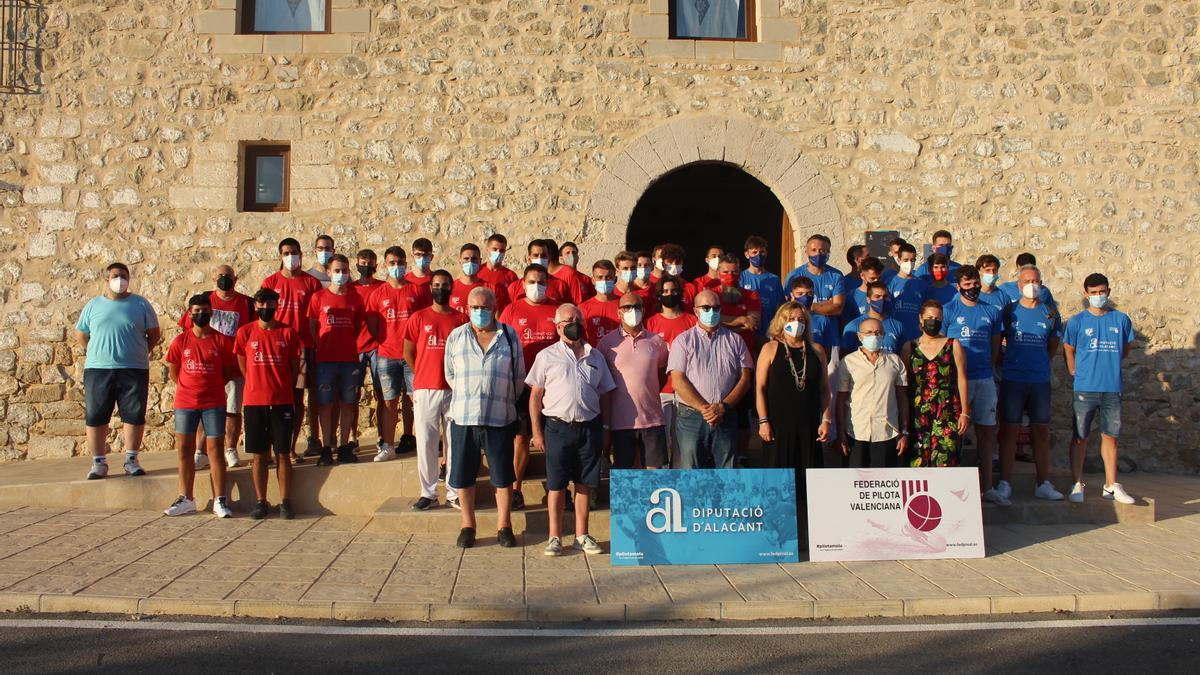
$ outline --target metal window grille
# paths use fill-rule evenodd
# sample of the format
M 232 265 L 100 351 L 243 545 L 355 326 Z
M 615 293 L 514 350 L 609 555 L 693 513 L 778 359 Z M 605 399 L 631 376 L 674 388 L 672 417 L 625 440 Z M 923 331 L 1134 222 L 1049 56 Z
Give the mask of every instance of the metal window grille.
M 41 54 L 39 41 L 42 27 L 45 22 L 45 12 L 42 4 L 31 0 L 0 0 L 0 93 L 38 93 L 41 83 Z

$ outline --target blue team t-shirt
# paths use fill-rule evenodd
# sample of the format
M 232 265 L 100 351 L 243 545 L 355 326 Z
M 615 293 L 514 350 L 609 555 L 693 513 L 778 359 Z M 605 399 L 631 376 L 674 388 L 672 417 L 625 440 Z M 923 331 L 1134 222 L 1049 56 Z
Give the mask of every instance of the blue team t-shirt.
M 840 335 L 837 322 L 830 317 L 825 316 L 814 313 L 810 314 L 812 322 L 812 338 L 815 343 L 822 345 L 826 350 L 828 356 L 831 353 L 832 349 L 840 345 Z
M 790 272 L 785 280 L 784 287 L 790 290 L 792 281 L 799 276 L 804 276 L 813 281 L 814 289 L 814 298 L 816 302 L 824 302 L 844 294 L 844 276 L 838 269 L 826 265 L 819 274 L 811 273 L 806 263 Z
M 994 307 L 998 310 L 1003 310 L 1010 302 L 1008 296 L 998 286 L 993 291 L 989 293 L 981 290 L 978 301 L 981 303 L 987 304 Z
M 927 284 L 924 280 L 914 277 L 904 278 L 897 275 L 892 277 L 887 283 L 892 297 L 890 316 L 902 325 L 901 341 L 905 343 L 920 336 L 921 332 L 919 315 L 921 306 L 925 299 Z
M 1008 304 L 1012 304 L 1018 302 L 1022 297 L 1020 290 L 1016 281 L 1004 282 L 998 286 L 998 292 L 1003 293 L 1007 300 Z M 1040 290 L 1039 301 L 1044 304 L 1051 305 L 1057 305 L 1052 293 L 1047 286 L 1042 285 Z
M 930 283 L 934 282 L 932 276 L 928 261 L 921 264 L 913 274 L 914 277 L 920 278 Z M 956 275 L 957 270 L 961 267 L 961 264 L 951 259 L 948 265 L 948 274 L 947 279 L 953 286 L 957 280 Z
M 156 313 L 148 301 L 139 295 L 131 294 L 124 298 L 115 300 L 104 296 L 93 297 L 84 307 L 75 326 L 76 330 L 90 336 L 86 351 L 85 369 L 149 369 L 149 347 L 146 336 L 146 331 L 159 327 Z
M 761 303 L 761 318 L 757 331 L 760 338 L 765 338 L 767 328 L 774 317 L 779 307 L 786 299 L 779 276 L 765 271 L 759 274 L 753 274 L 748 269 L 742 271 L 740 277 L 740 284 L 742 288 L 757 293 Z
M 949 283 L 945 286 L 938 288 L 931 283 L 926 287 L 925 296 L 926 300 L 932 299 L 937 300 L 942 304 L 943 308 L 956 298 L 958 293 L 956 285 Z
M 1067 320 L 1063 341 L 1075 348 L 1075 369 L 1074 392 L 1122 392 L 1122 379 L 1121 364 L 1125 347 L 1134 341 L 1134 333 L 1131 319 L 1123 312 L 1112 310 L 1098 316 L 1085 310 Z
M 967 362 L 967 377 L 972 380 L 993 378 L 992 347 L 993 338 L 1001 334 L 1002 324 L 1000 310 L 981 302 L 970 308 L 958 296 L 943 309 L 942 335 L 958 340 L 963 349 Z
M 1046 347 L 1050 340 L 1063 337 L 1061 318 L 1054 306 L 1041 303 L 1031 309 L 1017 303 L 1009 306 L 1002 316 L 1003 332 L 1006 342 L 1003 363 L 1003 376 L 1006 381 L 1033 383 L 1049 382 L 1051 378 L 1050 356 Z
M 854 320 L 856 318 L 867 312 L 867 303 L 866 292 L 857 287 L 852 289 L 847 289 L 844 295 L 844 301 L 843 310 L 840 319 L 843 326 Z
M 900 337 L 903 329 L 900 323 L 889 316 L 881 321 L 884 332 L 883 345 L 882 349 L 889 352 L 898 353 L 902 342 Z M 858 349 L 861 345 L 857 332 L 861 323 L 868 317 L 864 315 L 855 319 L 846 325 L 842 332 L 841 353 L 845 355 Z

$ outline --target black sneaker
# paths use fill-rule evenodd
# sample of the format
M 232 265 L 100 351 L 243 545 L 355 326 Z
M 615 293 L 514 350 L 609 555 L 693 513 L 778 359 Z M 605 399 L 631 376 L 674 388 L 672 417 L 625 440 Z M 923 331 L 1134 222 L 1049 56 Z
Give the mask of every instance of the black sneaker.
M 294 513 L 290 504 L 290 500 L 285 499 L 280 502 L 279 507 L 280 517 L 285 520 L 290 520 L 294 518 Z
M 460 530 L 460 533 L 457 539 L 456 546 L 463 549 L 470 548 L 475 544 L 476 532 L 475 528 L 465 527 Z
M 308 437 L 306 448 L 303 454 L 304 457 L 313 457 L 320 456 L 323 449 L 319 442 L 314 437 Z
M 251 519 L 260 520 L 265 518 L 269 510 L 269 504 L 265 501 L 257 501 L 255 505 L 250 512 L 249 516 Z
M 331 466 L 334 462 L 332 449 L 327 447 L 322 447 L 319 452 L 319 456 L 316 463 L 318 467 L 323 466 Z
M 517 546 L 517 541 L 511 527 L 507 527 L 499 530 L 497 534 L 497 538 L 498 544 L 502 547 L 510 548 Z
M 337 451 L 337 463 L 341 464 L 348 463 L 357 463 L 357 457 L 355 453 L 356 445 L 349 443 L 346 444 L 341 446 L 340 445 Z
M 402 453 L 415 452 L 417 448 L 415 436 L 411 434 L 403 434 L 400 439 L 397 446 L 397 452 Z
M 523 510 L 525 507 L 525 500 L 522 492 L 515 489 L 512 495 L 511 508 L 512 511 Z
M 425 511 L 437 506 L 437 501 L 426 497 L 421 497 L 412 504 L 412 510 Z

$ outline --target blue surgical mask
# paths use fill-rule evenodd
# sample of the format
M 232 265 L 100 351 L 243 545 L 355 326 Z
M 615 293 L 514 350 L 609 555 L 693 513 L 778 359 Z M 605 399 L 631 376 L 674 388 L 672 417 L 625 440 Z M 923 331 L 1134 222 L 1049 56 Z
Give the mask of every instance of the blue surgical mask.
M 991 287 L 995 285 L 998 280 L 998 275 L 993 273 L 981 273 L 981 279 L 983 286 L 987 287 Z
M 500 251 L 493 250 L 489 252 L 489 259 L 492 265 L 497 265 L 501 264 L 504 258 L 505 253 Z
M 491 310 L 484 308 L 470 308 L 470 319 L 473 325 L 479 328 L 485 328 L 491 326 L 493 319 L 493 315 Z
M 350 275 L 347 273 L 334 273 L 330 275 L 330 280 L 332 284 L 340 286 L 348 284 L 350 281 Z
M 594 287 L 597 293 L 606 295 L 612 293 L 615 287 L 615 282 L 611 280 L 603 280 L 594 282 Z
M 620 271 L 620 277 L 621 281 L 627 284 L 631 283 L 634 280 L 635 272 L 632 270 L 625 269 Z
M 756 268 L 760 268 L 764 262 L 765 256 L 761 254 L 757 254 L 748 257 L 748 260 L 751 266 Z
M 880 314 L 884 313 L 886 306 L 886 300 L 876 300 L 874 301 L 869 301 L 868 306 L 869 310 L 873 311 Z
M 462 271 L 467 277 L 473 276 L 479 271 L 480 267 L 479 263 L 472 261 L 466 261 L 462 263 Z
M 944 245 L 939 245 L 933 247 L 934 252 L 943 254 L 949 257 L 951 256 L 954 248 L 952 244 L 946 244 Z
M 647 267 L 640 267 L 640 266 L 636 268 L 637 277 L 642 280 L 645 280 L 649 278 L 651 274 L 651 268 Z
M 813 304 L 814 296 L 810 295 L 805 295 L 794 298 L 794 301 L 797 302 L 807 308 L 811 308 L 812 304 Z
M 406 273 L 406 267 L 403 265 L 395 265 L 387 267 L 387 271 L 389 276 L 394 279 L 401 279 Z
M 1090 307 L 1098 309 L 1104 308 L 1108 302 L 1108 295 L 1089 295 L 1087 299 Z
M 700 311 L 699 320 L 705 327 L 714 328 L 720 324 L 721 317 L 719 309 L 708 309 Z
M 428 269 L 431 261 L 431 256 L 420 255 L 415 257 L 415 265 L 418 270 L 424 271 Z
M 539 265 L 543 267 L 548 267 L 548 258 L 534 258 L 530 260 L 530 264 Z
M 334 254 L 330 251 L 321 250 L 316 252 L 316 256 L 317 262 L 322 265 L 327 265 L 332 258 Z
M 825 253 L 823 253 L 816 255 L 810 255 L 808 258 L 810 264 L 815 267 L 820 268 L 824 267 L 829 259 L 829 255 Z
M 861 341 L 863 348 L 870 352 L 877 352 L 881 350 L 883 343 L 883 337 L 875 335 L 865 335 L 867 336 L 862 336 Z

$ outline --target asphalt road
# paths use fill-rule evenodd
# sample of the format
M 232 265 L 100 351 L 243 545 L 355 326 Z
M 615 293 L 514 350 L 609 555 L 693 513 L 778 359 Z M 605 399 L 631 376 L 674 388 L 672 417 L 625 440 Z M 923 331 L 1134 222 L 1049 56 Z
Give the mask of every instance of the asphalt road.
M 982 626 L 956 621 L 710 623 L 514 626 L 340 624 L 242 622 L 160 618 L 99 620 L 94 616 L 7 615 L 0 619 L 0 660 L 11 673 L 107 671 L 171 673 L 212 672 L 409 672 L 490 671 L 494 673 L 558 671 L 755 673 L 809 671 L 967 672 L 1026 673 L 1195 672 L 1200 661 L 1200 620 L 1183 614 L 1141 614 L 1116 617 L 1118 621 L 1150 616 L 1166 622 L 1191 621 L 1188 625 L 1157 624 L 1142 626 L 1105 625 L 1106 616 L 1087 615 L 1022 617 Z M 21 627 L 31 622 L 46 622 L 42 627 Z M 407 628 L 423 634 L 402 635 Z M 597 635 L 597 629 L 616 632 Z M 310 634 L 278 632 L 301 630 Z

